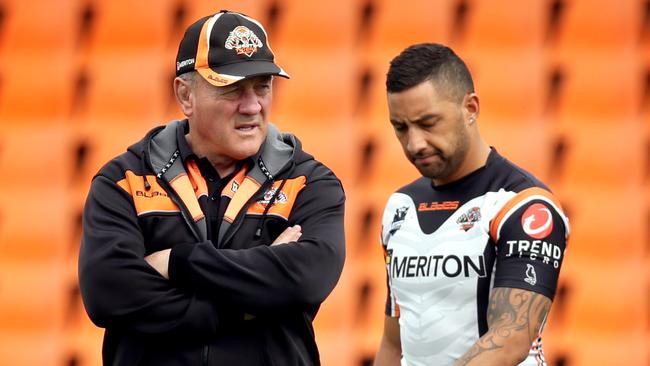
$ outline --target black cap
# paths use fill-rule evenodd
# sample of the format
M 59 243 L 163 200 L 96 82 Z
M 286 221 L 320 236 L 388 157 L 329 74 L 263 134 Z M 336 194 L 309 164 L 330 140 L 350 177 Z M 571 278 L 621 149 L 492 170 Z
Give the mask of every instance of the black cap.
M 176 61 L 176 76 L 195 70 L 207 81 L 216 86 L 225 86 L 246 78 L 261 75 L 276 75 L 289 78 L 288 74 L 281 68 L 274 63 L 274 55 L 269 45 L 266 32 L 259 22 L 243 14 L 223 10 L 218 13 L 201 18 L 187 29 L 180 43 Z

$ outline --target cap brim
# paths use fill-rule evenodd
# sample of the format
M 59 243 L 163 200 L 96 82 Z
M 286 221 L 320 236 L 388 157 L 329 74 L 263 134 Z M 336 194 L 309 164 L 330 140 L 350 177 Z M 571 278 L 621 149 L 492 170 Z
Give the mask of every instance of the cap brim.
M 226 86 L 244 79 L 262 75 L 275 75 L 287 78 L 291 78 L 284 70 L 271 61 L 254 60 L 256 61 L 251 61 L 239 62 L 218 67 L 197 69 L 200 75 L 209 83 L 216 86 Z

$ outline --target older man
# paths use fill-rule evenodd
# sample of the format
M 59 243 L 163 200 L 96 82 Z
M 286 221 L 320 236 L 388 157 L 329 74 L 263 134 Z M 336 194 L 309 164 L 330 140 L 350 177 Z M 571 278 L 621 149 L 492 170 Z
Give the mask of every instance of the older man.
M 300 142 L 291 134 L 284 134 L 268 122 L 272 99 L 272 76 L 289 77 L 276 63 L 261 23 L 236 12 L 223 11 L 200 19 L 187 29 L 179 48 L 173 90 L 186 119 L 153 129 L 140 141 L 104 166 L 93 180 L 84 211 L 83 236 L 79 263 L 80 285 L 84 303 L 92 320 L 105 330 L 103 357 L 105 365 L 316 365 L 320 363 L 312 323 L 319 307 L 338 281 L 344 261 L 344 192 L 335 174 L 301 149 Z

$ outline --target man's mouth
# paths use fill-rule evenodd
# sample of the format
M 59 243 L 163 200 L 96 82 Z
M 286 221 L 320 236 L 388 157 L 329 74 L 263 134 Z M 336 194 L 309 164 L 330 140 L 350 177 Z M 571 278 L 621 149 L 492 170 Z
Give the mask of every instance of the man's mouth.
M 259 127 L 259 124 L 255 123 L 245 123 L 247 124 L 243 124 L 236 126 L 236 130 L 240 131 L 241 132 L 250 132 L 254 130 Z

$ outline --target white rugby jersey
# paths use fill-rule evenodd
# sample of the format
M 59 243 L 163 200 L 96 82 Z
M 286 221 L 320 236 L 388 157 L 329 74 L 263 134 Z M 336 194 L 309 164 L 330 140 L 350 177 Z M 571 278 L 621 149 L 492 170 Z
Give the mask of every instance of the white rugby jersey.
M 391 195 L 385 208 L 382 224 L 382 243 L 385 249 L 388 291 L 386 315 L 399 318 L 403 363 L 409 366 L 450 365 L 467 351 L 487 330 L 487 308 L 491 289 L 495 287 L 509 287 L 530 290 L 553 299 L 569 231 L 568 221 L 558 202 L 544 185 L 530 174 L 505 159 L 492 149 L 485 166 L 457 181 L 441 186 L 434 186 L 429 178 L 420 178 Z M 521 365 L 545 365 L 540 336 L 532 345 L 529 357 Z

